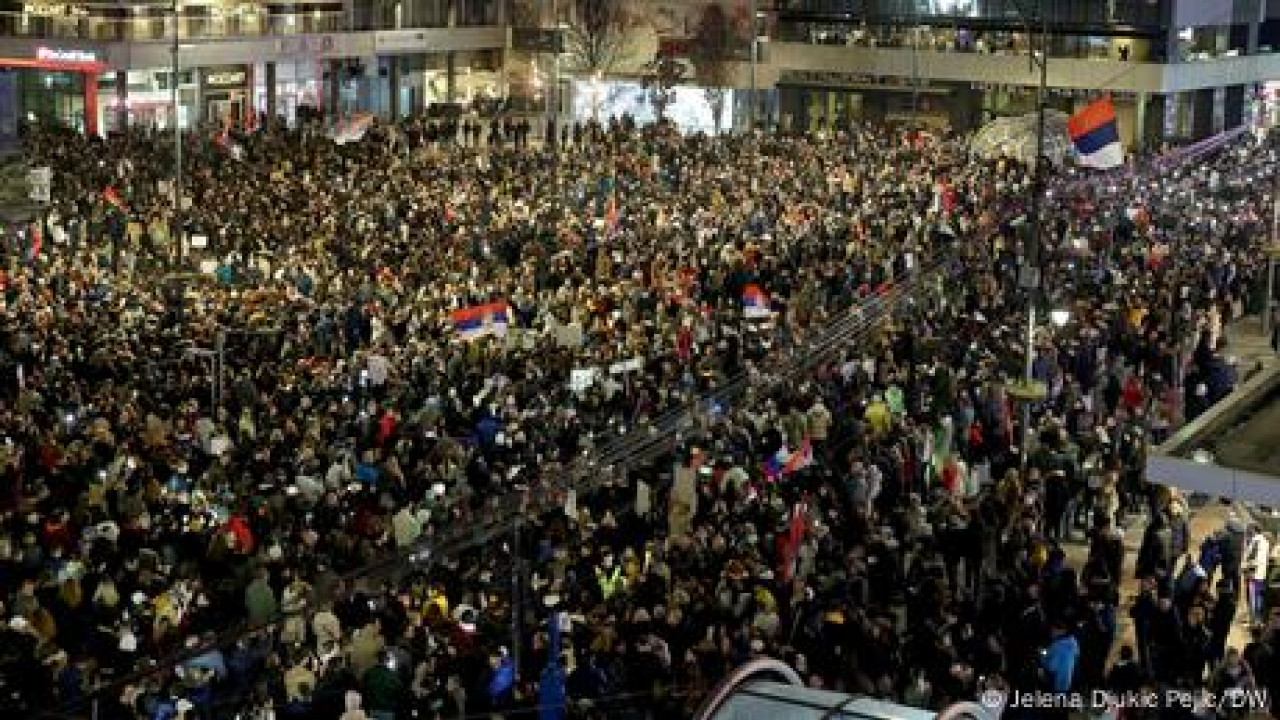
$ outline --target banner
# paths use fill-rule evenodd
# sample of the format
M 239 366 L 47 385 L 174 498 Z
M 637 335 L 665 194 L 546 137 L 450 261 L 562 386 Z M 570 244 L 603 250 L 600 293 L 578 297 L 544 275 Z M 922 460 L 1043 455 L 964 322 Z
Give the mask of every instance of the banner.
M 28 173 L 29 198 L 33 201 L 39 203 L 47 203 L 51 202 L 52 169 L 48 165 L 31 169 Z
M 685 535 L 689 532 L 692 519 L 697 511 L 697 490 L 696 483 L 697 473 L 696 469 L 677 465 L 673 470 L 674 480 L 670 500 L 670 506 L 668 515 L 669 523 L 668 533 L 672 537 L 679 537 Z

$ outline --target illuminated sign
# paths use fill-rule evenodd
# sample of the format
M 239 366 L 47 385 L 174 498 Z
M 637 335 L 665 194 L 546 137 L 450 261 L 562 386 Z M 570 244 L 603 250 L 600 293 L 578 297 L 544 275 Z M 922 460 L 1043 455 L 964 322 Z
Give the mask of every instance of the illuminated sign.
M 204 79 L 207 88 L 236 88 L 246 86 L 249 74 L 245 68 L 237 66 L 207 70 Z
M 42 61 L 65 62 L 92 63 L 97 61 L 97 57 L 94 52 L 78 49 L 54 48 L 41 46 L 37 50 L 37 59 Z

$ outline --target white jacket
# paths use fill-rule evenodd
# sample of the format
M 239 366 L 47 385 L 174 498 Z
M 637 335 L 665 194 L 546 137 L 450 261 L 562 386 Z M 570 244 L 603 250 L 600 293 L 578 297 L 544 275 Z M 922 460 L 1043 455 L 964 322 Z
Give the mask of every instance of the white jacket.
M 353 690 L 346 692 L 345 701 L 346 711 L 340 716 L 340 720 L 368 720 L 368 716 L 362 708 L 362 698 L 359 692 Z
M 1254 533 L 1248 542 L 1244 556 L 1244 569 L 1249 578 L 1258 581 L 1266 581 L 1268 573 L 1270 556 L 1270 544 L 1264 533 Z

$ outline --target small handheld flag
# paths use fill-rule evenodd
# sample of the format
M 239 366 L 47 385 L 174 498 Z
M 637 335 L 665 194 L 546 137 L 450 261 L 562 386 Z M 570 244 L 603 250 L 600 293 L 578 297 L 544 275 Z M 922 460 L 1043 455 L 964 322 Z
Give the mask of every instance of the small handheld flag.
M 619 214 L 615 194 L 611 193 L 606 207 L 605 218 L 606 237 L 612 237 L 617 234 L 619 226 Z
M 490 335 L 502 336 L 506 334 L 510 319 L 510 308 L 505 302 L 495 302 L 482 305 L 469 307 L 451 312 L 451 319 L 455 329 L 462 338 L 470 340 Z
M 750 318 L 768 317 L 772 314 L 768 297 L 764 291 L 757 285 L 752 284 L 745 287 L 742 294 L 742 300 L 745 317 Z
M 1104 96 L 1070 117 L 1068 121 L 1068 133 L 1078 154 L 1080 163 L 1085 166 L 1100 169 L 1108 169 L 1120 166 L 1124 161 L 1124 153 L 1120 142 L 1113 105 L 1109 96 Z
M 103 200 L 108 204 L 121 211 L 125 211 L 125 204 L 118 192 L 113 186 L 107 186 L 102 193 Z
M 785 447 L 765 460 L 762 464 L 761 469 L 766 480 L 775 481 L 788 477 L 813 464 L 814 460 L 812 442 L 809 438 L 804 438 L 798 450 L 794 452 Z

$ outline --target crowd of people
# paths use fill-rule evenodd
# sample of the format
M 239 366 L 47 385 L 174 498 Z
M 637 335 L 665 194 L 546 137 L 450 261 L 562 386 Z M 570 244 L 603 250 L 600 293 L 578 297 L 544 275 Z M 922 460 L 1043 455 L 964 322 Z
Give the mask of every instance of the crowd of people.
M 689 136 L 623 121 L 553 129 L 536 139 L 520 122 L 464 134 L 471 124 L 414 119 L 339 145 L 311 127 L 187 140 L 181 212 L 175 214 L 167 144 L 138 133 L 99 139 L 50 132 L 27 139 L 33 160 L 55 171 L 49 215 L 10 243 L 3 285 L 0 535 L 0 702 L 25 717 L 166 718 L 272 718 L 687 717 L 726 671 L 757 655 L 784 658 L 811 684 L 936 708 L 992 688 L 1280 687 L 1280 622 L 1266 604 L 1267 535 L 1240 518 L 1193 554 L 1184 499 L 1143 482 L 1145 448 L 1231 392 L 1243 374 L 1224 338 L 1230 321 L 1259 309 L 1274 142 L 1248 137 L 1159 166 L 1139 163 L 1100 178 L 1054 170 L 1045 197 L 1039 252 L 1028 253 L 1030 168 L 968 157 L 963 140 L 868 127 L 834 135 Z M 1024 421 L 1010 382 L 1023 374 L 1029 258 L 1041 269 L 1036 304 L 1071 312 L 1034 336 L 1033 375 L 1042 385 Z M 1125 567 L 1122 529 L 1136 517 L 1150 518 L 1136 566 Z M 1225 630 L 1243 613 L 1256 621 L 1248 647 L 1227 647 Z M 1118 651 L 1118 615 L 1132 615 L 1136 640 Z M 1062 544 L 1086 540 L 1088 562 L 1072 568 Z M 671 441 L 629 462 L 648 434 Z M 837 344 L 815 345 L 832 327 L 849 329 Z M 1136 575 L 1143 591 L 1126 598 L 1120 584 Z

